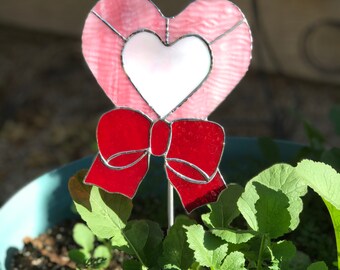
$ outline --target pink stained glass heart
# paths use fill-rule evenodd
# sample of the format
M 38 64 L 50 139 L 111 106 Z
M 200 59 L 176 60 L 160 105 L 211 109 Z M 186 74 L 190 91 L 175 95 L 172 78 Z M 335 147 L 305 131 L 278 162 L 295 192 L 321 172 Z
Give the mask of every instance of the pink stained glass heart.
M 157 35 L 165 43 L 172 44 L 186 36 L 195 34 L 205 40 L 211 50 L 212 62 L 211 70 L 207 76 L 197 87 L 192 86 L 193 89 L 186 89 L 188 94 L 180 98 L 176 96 L 178 105 L 170 105 L 168 120 L 173 120 L 181 118 L 193 118 L 204 119 L 227 97 L 244 75 L 248 68 L 251 57 L 251 36 L 249 27 L 241 11 L 231 2 L 224 0 L 198 0 L 192 3 L 181 13 L 175 17 L 169 19 L 165 18 L 153 4 L 147 0 L 101 0 L 93 9 L 94 13 L 90 13 L 85 25 L 83 35 L 83 52 L 88 65 L 99 83 L 107 95 L 116 106 L 132 108 L 143 112 L 153 119 L 159 118 L 161 113 L 156 113 L 147 97 L 138 89 L 138 85 L 134 85 L 124 70 L 122 60 L 122 51 L 131 35 L 137 31 L 146 29 Z M 163 90 L 160 84 L 159 91 Z

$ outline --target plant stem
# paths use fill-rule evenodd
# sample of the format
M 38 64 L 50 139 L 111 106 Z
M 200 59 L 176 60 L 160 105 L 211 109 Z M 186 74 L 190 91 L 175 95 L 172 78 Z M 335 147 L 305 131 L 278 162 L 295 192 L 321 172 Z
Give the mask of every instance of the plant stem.
M 334 205 L 333 205 L 323 198 L 321 197 L 323 200 L 326 206 L 331 217 L 333 227 L 335 234 L 336 243 L 337 249 L 337 255 L 338 269 L 340 270 L 340 235 L 339 228 L 340 224 L 338 224 L 338 220 L 340 216 L 340 211 L 336 209 Z
M 264 250 L 264 246 L 266 238 L 266 237 L 267 236 L 263 235 L 261 240 L 261 244 L 260 246 L 258 258 L 257 267 L 256 269 L 258 270 L 262 270 L 262 259 Z

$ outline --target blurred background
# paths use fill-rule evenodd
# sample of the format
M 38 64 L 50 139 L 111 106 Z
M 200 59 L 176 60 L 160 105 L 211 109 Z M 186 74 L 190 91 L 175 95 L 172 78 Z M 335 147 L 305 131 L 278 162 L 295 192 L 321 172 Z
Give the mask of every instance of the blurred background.
M 81 53 L 81 32 L 85 18 L 96 0 L 0 0 L 0 205 L 12 194 L 30 180 L 49 170 L 96 152 L 95 131 L 99 116 L 114 107 L 98 85 L 86 65 Z M 340 0 L 234 0 L 247 17 L 253 33 L 254 41 L 253 60 L 249 71 L 237 88 L 217 110 L 209 118 L 220 123 L 225 127 L 227 136 L 263 136 L 279 139 L 291 140 L 301 143 L 307 143 L 306 126 L 319 130 L 329 146 L 339 146 L 340 142 L 329 120 L 330 110 L 340 103 Z M 170 13 L 175 13 L 192 0 L 154 0 Z

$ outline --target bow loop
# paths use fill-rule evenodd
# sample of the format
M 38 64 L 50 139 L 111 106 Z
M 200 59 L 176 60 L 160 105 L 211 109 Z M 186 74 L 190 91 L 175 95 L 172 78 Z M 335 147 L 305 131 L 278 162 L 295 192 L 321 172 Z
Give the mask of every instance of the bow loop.
M 206 204 L 217 200 L 219 194 L 225 187 L 224 181 L 218 169 L 224 147 L 224 129 L 219 125 L 212 122 L 200 120 L 179 120 L 172 123 L 172 133 L 170 146 L 166 158 L 166 172 L 169 179 L 180 195 L 183 204 L 189 213 L 196 208 Z
M 219 125 L 212 122 L 200 120 L 179 120 L 172 123 L 172 136 L 169 150 L 166 156 L 167 164 L 172 168 L 184 175 L 191 174 L 193 169 L 203 176 L 208 179 L 202 180 L 206 182 L 215 175 L 221 158 L 224 146 L 224 129 Z
M 135 194 L 141 181 L 145 176 L 148 170 L 149 164 L 149 157 L 148 153 L 151 122 L 147 117 L 140 113 L 129 109 L 115 109 L 103 115 L 99 122 L 97 130 L 97 138 L 99 153 L 91 167 L 85 179 L 85 183 L 96 185 L 109 192 L 114 193 L 119 193 L 132 198 Z
M 97 140 L 99 151 L 104 159 L 108 161 L 109 159 L 113 161 L 117 157 L 131 159 L 132 152 L 145 151 L 149 148 L 149 141 L 151 122 L 146 116 L 135 111 L 127 109 L 117 109 L 103 115 L 100 120 L 97 129 Z

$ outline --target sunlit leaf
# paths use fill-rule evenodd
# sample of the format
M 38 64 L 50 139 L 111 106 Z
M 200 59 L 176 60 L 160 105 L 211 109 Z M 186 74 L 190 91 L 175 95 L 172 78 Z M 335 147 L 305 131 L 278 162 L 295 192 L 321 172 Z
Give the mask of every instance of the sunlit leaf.
M 243 231 L 239 231 L 230 229 L 212 229 L 211 232 L 213 234 L 216 236 L 220 237 L 223 240 L 229 243 L 236 244 L 246 243 L 247 242 L 255 236 L 252 232 Z
M 224 261 L 220 269 L 222 270 L 223 269 L 242 270 L 246 270 L 245 265 L 245 258 L 243 253 L 236 251 L 231 253 L 224 259 Z
M 340 174 L 335 171 L 332 167 L 321 162 L 316 162 L 309 160 L 304 160 L 297 165 L 296 170 L 300 176 L 302 180 L 306 182 L 313 190 L 321 196 L 325 203 L 329 211 L 332 221 L 335 233 L 338 253 L 338 263 L 340 260 L 340 214 Z M 340 268 L 340 264 L 338 267 Z
M 228 244 L 223 243 L 220 239 L 208 232 L 205 232 L 201 225 L 194 225 L 190 226 L 186 226 L 188 240 L 189 246 L 194 252 L 194 256 L 196 260 L 201 266 L 210 267 L 213 269 L 220 269 L 222 263 L 227 254 L 228 248 Z
M 110 249 L 106 246 L 102 245 L 100 245 L 94 250 L 93 257 L 96 258 L 101 258 L 106 259 L 102 262 L 101 267 L 104 268 L 105 268 L 109 266 L 111 259 L 112 258 Z
M 75 225 L 73 229 L 73 238 L 76 243 L 87 251 L 89 252 L 93 250 L 94 246 L 95 236 L 87 226 L 81 223 L 79 223 Z
M 301 197 L 305 195 L 307 191 L 307 187 L 305 183 L 299 179 L 298 175 L 296 175 L 295 170 L 292 166 L 285 164 L 277 164 L 262 172 L 247 183 L 244 191 L 237 204 L 241 213 L 246 220 L 248 224 L 254 231 L 258 231 L 270 233 L 272 237 L 279 237 L 290 230 L 294 230 L 299 225 L 299 215 L 303 208 L 303 204 Z
M 78 212 L 82 218 L 87 224 L 90 229 L 97 237 L 105 239 L 111 239 L 112 245 L 119 247 L 128 245 L 121 231 L 125 228 L 127 219 L 131 212 L 132 206 L 131 200 L 130 200 L 123 196 L 118 194 L 109 194 L 113 197 L 110 200 L 106 199 L 110 204 L 106 204 L 102 197 L 101 193 L 97 187 L 92 187 L 90 194 L 89 203 L 92 210 L 90 211 L 82 204 L 75 203 Z
M 338 209 L 340 209 L 340 174 L 335 171 L 332 167 L 321 162 L 317 162 L 309 160 L 303 160 L 297 165 L 296 170 L 300 177 L 302 181 L 300 182 L 305 182 L 309 186 L 324 199 L 333 205 Z

